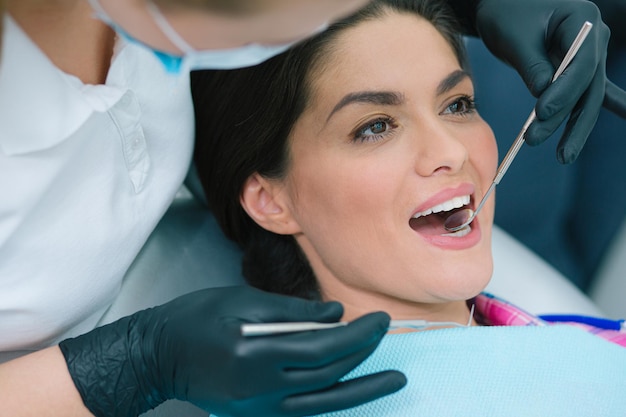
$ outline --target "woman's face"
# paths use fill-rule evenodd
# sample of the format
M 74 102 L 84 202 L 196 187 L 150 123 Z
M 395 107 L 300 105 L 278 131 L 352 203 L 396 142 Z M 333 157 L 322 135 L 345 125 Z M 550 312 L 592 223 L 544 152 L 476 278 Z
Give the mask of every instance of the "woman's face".
M 416 15 L 392 13 L 383 18 L 361 24 L 342 33 L 324 65 L 313 76 L 312 97 L 308 107 L 295 125 L 290 138 L 290 167 L 280 192 L 300 230 L 294 235 L 311 262 L 325 299 L 341 300 L 346 307 L 347 316 L 355 316 L 371 310 L 386 310 L 395 318 L 415 317 L 418 308 L 422 317 L 451 301 L 467 300 L 482 290 L 492 275 L 492 263 L 490 242 L 494 205 L 492 196 L 471 226 L 471 230 L 449 235 L 442 226 L 444 217 L 433 215 L 413 219 L 417 214 L 440 209 L 453 201 L 467 199 L 470 207 L 476 206 L 492 181 L 497 165 L 497 149 L 492 131 L 473 108 L 473 86 L 470 78 L 461 68 L 451 47 L 431 24 Z

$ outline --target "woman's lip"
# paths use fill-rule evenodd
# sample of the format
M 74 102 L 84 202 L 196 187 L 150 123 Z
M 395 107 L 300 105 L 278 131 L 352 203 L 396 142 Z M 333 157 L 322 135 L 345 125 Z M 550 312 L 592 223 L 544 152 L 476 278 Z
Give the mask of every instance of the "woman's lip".
M 470 183 L 463 183 L 459 185 L 460 186 L 447 188 L 441 191 L 430 197 L 418 206 L 414 211 L 412 215 L 422 212 L 442 203 L 450 200 L 456 197 L 467 195 L 470 195 L 472 202 L 473 200 L 473 195 L 475 191 L 474 185 Z
M 459 250 L 468 249 L 477 245 L 482 240 L 482 232 L 479 221 L 477 216 L 471 224 L 471 232 L 462 237 L 457 237 L 441 235 L 426 235 L 417 233 L 423 239 L 432 245 L 442 249 Z

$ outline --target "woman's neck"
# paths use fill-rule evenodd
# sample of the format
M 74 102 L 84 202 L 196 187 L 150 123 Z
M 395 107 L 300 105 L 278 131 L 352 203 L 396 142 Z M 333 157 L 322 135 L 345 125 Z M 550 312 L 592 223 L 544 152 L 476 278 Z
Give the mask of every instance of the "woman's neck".
M 383 311 L 387 312 L 393 320 L 424 320 L 434 322 L 453 322 L 465 325 L 469 322 L 476 326 L 476 321 L 470 319 L 471 304 L 464 300 L 434 303 L 419 303 L 376 294 L 361 293 L 356 297 L 347 296 L 340 291 L 331 293 L 327 292 L 322 294 L 322 298 L 326 301 L 340 301 L 344 307 L 344 313 L 343 320 L 350 321 L 370 312 Z
M 93 12 L 87 1 L 83 0 L 6 0 L 6 7 L 7 11 L 33 41 L 60 70 L 77 77 L 87 84 L 102 84 L 106 79 L 113 53 L 115 34 L 108 26 L 93 17 Z

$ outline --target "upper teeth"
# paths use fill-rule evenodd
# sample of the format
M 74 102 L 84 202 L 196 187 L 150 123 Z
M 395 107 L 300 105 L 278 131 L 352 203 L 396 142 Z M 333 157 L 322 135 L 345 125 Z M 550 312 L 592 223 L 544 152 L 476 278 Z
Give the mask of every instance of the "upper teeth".
M 456 197 L 450 200 L 444 202 L 421 212 L 415 213 L 411 218 L 416 218 L 434 213 L 448 211 L 465 206 L 470 203 L 470 198 L 469 194 L 464 196 Z

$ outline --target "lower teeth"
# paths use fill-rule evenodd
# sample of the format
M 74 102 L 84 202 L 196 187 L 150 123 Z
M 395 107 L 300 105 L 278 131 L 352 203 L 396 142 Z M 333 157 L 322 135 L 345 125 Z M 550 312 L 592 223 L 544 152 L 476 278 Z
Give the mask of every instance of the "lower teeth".
M 471 232 L 471 229 L 472 231 L 470 224 L 465 227 L 455 232 L 442 234 L 441 236 L 450 237 L 455 237 L 459 238 L 464 236 Z

